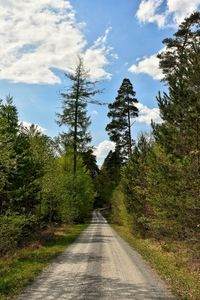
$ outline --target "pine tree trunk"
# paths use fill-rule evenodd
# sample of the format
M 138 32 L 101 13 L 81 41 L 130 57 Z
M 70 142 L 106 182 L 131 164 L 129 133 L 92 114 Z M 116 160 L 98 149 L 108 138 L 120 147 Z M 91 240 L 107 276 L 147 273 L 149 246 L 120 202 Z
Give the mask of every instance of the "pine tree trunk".
M 77 129 L 78 113 L 78 99 L 76 99 L 75 112 L 75 118 L 74 133 L 74 150 L 73 148 L 74 152 L 74 177 L 76 177 L 77 165 Z
M 74 152 L 74 177 L 76 177 L 77 173 L 77 134 L 78 118 L 78 106 L 79 96 L 80 80 L 80 68 L 79 71 L 77 81 L 76 95 L 75 106 L 75 116 L 74 133 L 74 150 L 73 148 Z
M 197 145 L 196 144 L 197 148 L 197 174 L 200 175 L 200 157 L 199 150 L 200 152 L 199 139 L 199 125 L 197 122 L 196 132 L 197 130 L 197 137 L 196 141 L 197 139 L 196 143 Z
M 128 150 L 129 158 L 131 157 L 132 151 L 132 145 L 131 130 L 131 123 L 130 116 L 129 103 L 129 99 L 128 102 Z

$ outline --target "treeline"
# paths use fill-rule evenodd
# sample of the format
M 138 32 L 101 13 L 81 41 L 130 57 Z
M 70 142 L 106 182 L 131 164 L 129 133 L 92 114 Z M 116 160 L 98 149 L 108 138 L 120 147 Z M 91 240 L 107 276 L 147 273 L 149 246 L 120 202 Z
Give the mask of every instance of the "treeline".
M 63 112 L 57 116 L 59 124 L 68 126 L 68 131 L 53 139 L 40 132 L 36 125 L 32 125 L 28 128 L 19 122 L 17 109 L 10 96 L 5 101 L 0 99 L 0 219 L 0 254 L 4 254 L 46 226 L 55 223 L 66 223 L 83 222 L 89 217 L 92 210 L 96 191 L 95 193 L 94 183 L 98 170 L 95 157 L 92 150 L 86 145 L 91 139 L 87 130 L 90 121 L 86 114 L 87 101 L 91 95 L 95 95 L 96 91 L 89 89 L 90 83 L 87 78 L 87 74 L 84 70 L 82 60 L 79 60 L 74 75 L 68 75 L 72 83 L 67 93 L 62 93 L 63 103 Z
M 110 137 L 116 144 L 115 152 L 110 152 L 103 165 L 99 178 L 100 190 L 107 190 L 107 196 L 101 191 L 101 196 L 106 206 L 111 206 L 113 221 L 120 224 L 129 223 L 135 231 L 146 237 L 152 236 L 158 238 L 165 236 L 176 238 L 191 238 L 194 234 L 198 239 L 200 235 L 200 107 L 200 13 L 196 12 L 183 21 L 173 38 L 164 39 L 165 48 L 159 56 L 161 69 L 164 75 L 163 81 L 168 87 L 168 92 L 158 94 L 157 100 L 163 122 L 159 124 L 152 124 L 152 135 L 142 134 L 135 145 L 130 139 L 128 116 L 130 105 L 136 103 L 135 95 L 133 90 L 124 85 L 124 80 L 114 102 L 110 107 L 109 115 L 112 119 L 107 127 Z M 129 156 L 131 142 L 133 147 Z M 137 119 L 137 110 L 132 109 L 135 113 Z

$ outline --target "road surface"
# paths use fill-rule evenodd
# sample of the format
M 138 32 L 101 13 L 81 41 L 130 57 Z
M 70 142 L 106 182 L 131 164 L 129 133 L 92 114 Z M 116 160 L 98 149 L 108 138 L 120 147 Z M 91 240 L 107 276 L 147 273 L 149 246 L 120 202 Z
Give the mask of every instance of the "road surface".
M 71 299 L 75 300 L 82 299 L 94 300 L 98 299 L 121 300 L 129 299 L 142 300 L 151 300 L 155 299 L 164 300 L 174 299 L 165 285 L 143 260 L 140 255 L 136 252 L 124 241 L 117 235 L 98 211 L 93 212 L 93 219 L 90 225 L 70 247 L 51 264 L 42 274 L 18 299 L 23 300 L 50 300 L 54 299 L 58 300 L 67 299 Z

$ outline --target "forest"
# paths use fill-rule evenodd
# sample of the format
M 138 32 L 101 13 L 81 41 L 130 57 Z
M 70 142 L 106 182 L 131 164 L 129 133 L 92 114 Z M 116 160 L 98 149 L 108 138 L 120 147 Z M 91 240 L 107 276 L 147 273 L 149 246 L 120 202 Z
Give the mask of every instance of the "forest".
M 21 245 L 22 241 L 45 227 L 63 223 L 74 224 L 88 222 L 93 208 L 103 208 L 113 223 L 121 225 L 128 223 L 134 231 L 142 237 L 153 237 L 158 240 L 163 237 L 177 239 L 200 240 L 200 80 L 200 30 L 200 13 L 196 12 L 182 22 L 173 38 L 166 38 L 163 42 L 166 50 L 159 54 L 160 64 L 168 91 L 163 93 L 158 93 L 157 101 L 163 123 L 159 124 L 152 123 L 152 133 L 142 133 L 136 142 L 132 140 L 132 133 L 138 114 L 136 92 L 129 79 L 124 79 L 113 102 L 108 105 L 109 122 L 106 128 L 111 141 L 115 142 L 115 150 L 109 153 L 100 169 L 98 168 L 91 144 L 92 137 L 89 132 L 90 118 L 87 114 L 87 107 L 90 103 L 98 105 L 105 104 L 95 100 L 95 95 L 101 92 L 89 78 L 83 60 L 79 58 L 73 74 L 65 74 L 71 82 L 70 89 L 61 93 L 62 101 L 62 112 L 56 114 L 57 124 L 68 129 L 57 137 L 51 138 L 42 133 L 34 124 L 29 129 L 19 122 L 17 109 L 11 96 L 0 100 L 0 242 L 0 254 L 4 255 Z
M 112 210 L 113 222 L 121 224 L 128 218 L 134 230 L 145 237 L 152 236 L 158 239 L 162 236 L 184 239 L 190 239 L 195 236 L 199 241 L 200 233 L 199 217 L 200 213 L 200 110 L 200 87 L 199 83 L 200 65 L 200 56 L 199 29 L 200 13 L 195 13 L 181 24 L 178 31 L 174 34 L 174 38 L 166 38 L 163 42 L 166 49 L 158 56 L 160 60 L 160 67 L 164 74 L 164 82 L 168 88 L 168 92 L 158 93 L 157 102 L 163 122 L 159 124 L 152 123 L 152 134 L 142 133 L 136 142 L 131 140 L 129 120 L 133 121 L 138 115 L 137 109 L 134 105 L 137 101 L 134 90 L 128 80 L 124 80 L 113 103 L 109 105 L 109 116 L 111 120 L 106 129 L 111 139 L 116 145 L 114 152 L 110 152 L 103 164 L 99 177 L 99 183 L 102 187 L 101 198 Z

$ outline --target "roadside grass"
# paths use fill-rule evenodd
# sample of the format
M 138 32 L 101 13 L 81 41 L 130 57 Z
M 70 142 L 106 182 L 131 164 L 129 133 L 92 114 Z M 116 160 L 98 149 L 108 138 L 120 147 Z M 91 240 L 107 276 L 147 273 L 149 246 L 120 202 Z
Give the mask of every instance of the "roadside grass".
M 193 244 L 186 242 L 165 240 L 161 241 L 157 241 L 153 239 L 145 239 L 139 238 L 134 236 L 130 229 L 126 226 L 112 225 L 119 235 L 123 238 L 143 256 L 161 276 L 171 287 L 172 292 L 177 295 L 178 299 L 185 300 L 200 300 L 200 244 Z
M 45 241 L 36 241 L 29 246 L 21 249 L 16 250 L 13 254 L 0 259 L 0 300 L 11 299 L 15 299 L 25 287 L 33 281 L 36 277 L 51 261 L 54 258 L 63 252 L 79 235 L 88 225 L 86 224 L 82 224 L 80 225 L 66 225 L 56 229 L 53 229 L 53 237 L 55 238 Z

